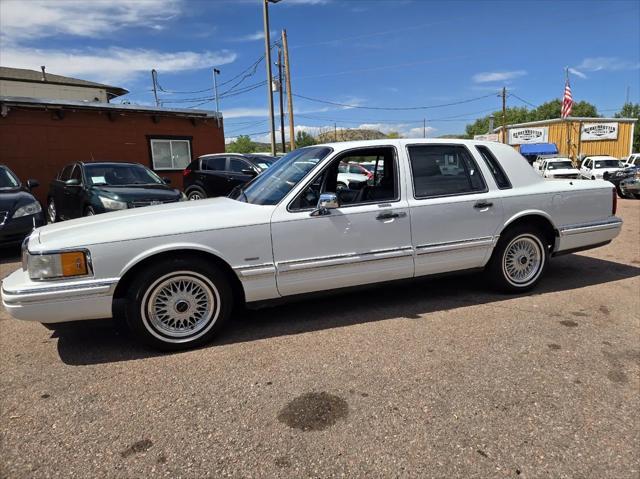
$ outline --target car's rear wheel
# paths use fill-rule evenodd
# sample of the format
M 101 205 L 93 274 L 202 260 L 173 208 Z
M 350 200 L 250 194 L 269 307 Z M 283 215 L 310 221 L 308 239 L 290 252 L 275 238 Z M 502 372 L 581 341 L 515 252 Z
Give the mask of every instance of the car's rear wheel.
M 524 225 L 519 225 L 504 232 L 500 238 L 487 267 L 487 271 L 490 280 L 494 286 L 503 291 L 516 293 L 530 290 L 537 284 L 543 274 L 548 262 L 549 248 L 544 235 L 537 228 Z
M 233 296 L 231 287 L 224 273 L 215 265 L 195 259 L 186 258 L 167 261 L 146 268 L 135 277 L 129 289 L 126 316 L 127 323 L 133 334 L 140 340 L 159 350 L 178 350 L 196 347 L 210 341 L 228 319 L 233 309 Z
M 53 198 L 50 198 L 48 202 L 47 212 L 48 222 L 51 223 L 55 223 L 59 219 L 55 202 Z
M 199 200 L 207 198 L 206 192 L 203 190 L 199 188 L 192 188 L 187 194 L 187 196 L 188 200 L 192 201 Z

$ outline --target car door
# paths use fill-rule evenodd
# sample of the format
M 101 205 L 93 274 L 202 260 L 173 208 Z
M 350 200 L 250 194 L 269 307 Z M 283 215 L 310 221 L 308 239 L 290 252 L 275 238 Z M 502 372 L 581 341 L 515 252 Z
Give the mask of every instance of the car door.
M 66 180 L 70 179 L 74 164 L 69 164 L 64 167 L 58 175 L 56 179 L 50 184 L 49 199 L 49 203 L 54 202 L 58 218 L 64 218 L 65 215 L 63 210 L 64 208 L 64 189 Z
M 200 181 L 208 197 L 226 196 L 230 190 L 228 177 L 226 171 L 227 157 L 223 156 L 202 157 L 201 164 L 201 168 L 198 174 L 198 181 Z
M 500 227 L 503 223 L 503 207 L 499 190 L 492 185 L 491 190 L 485 176 L 491 174 L 487 166 L 482 169 L 477 166 L 485 161 L 478 150 L 472 152 L 464 144 L 408 144 L 406 150 L 411 173 L 409 177 L 410 189 L 408 199 L 411 215 L 412 242 L 415 249 L 415 276 L 482 267 L 489 258 Z M 489 156 L 500 169 L 499 165 L 488 148 L 484 147 L 484 154 Z
M 272 234 L 274 261 L 277 269 L 277 286 L 281 295 L 288 295 L 326 290 L 414 276 L 409 213 L 406 192 L 401 188 L 402 168 L 395 147 L 387 147 L 356 149 L 333 157 L 320 172 L 278 205 L 272 217 Z M 364 155 L 373 151 L 386 157 L 385 164 L 389 164 L 385 183 L 370 186 L 360 192 L 346 191 L 340 195 L 343 201 L 338 208 L 330 210 L 330 214 L 318 215 L 313 213 L 317 192 L 336 190 L 338 163 L 352 156 Z
M 245 184 L 256 176 L 258 175 L 251 163 L 241 158 L 235 157 L 229 157 L 228 162 L 228 176 L 230 187 L 229 192 L 234 188 L 239 185 Z M 254 172 L 254 174 L 249 174 L 248 171 Z
M 585 158 L 582 163 L 580 170 L 581 175 L 585 178 L 590 178 L 591 176 L 591 166 L 592 160 L 589 158 Z
M 63 217 L 66 219 L 77 218 L 83 215 L 83 182 L 81 165 L 75 164 L 68 179 L 77 180 L 79 184 L 71 185 L 65 184 L 62 188 L 62 205 Z

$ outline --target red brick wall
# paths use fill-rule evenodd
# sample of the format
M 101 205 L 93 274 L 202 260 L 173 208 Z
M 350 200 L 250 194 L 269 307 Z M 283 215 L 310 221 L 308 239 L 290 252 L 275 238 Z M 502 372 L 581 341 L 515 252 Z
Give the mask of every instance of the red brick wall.
M 215 119 L 196 119 L 194 124 L 191 119 L 174 116 L 160 116 L 154 117 L 148 113 L 126 112 L 111 112 L 111 119 L 106 111 L 64 110 L 64 118 L 58 119 L 54 111 L 11 107 L 6 117 L 0 117 L 0 162 L 10 167 L 24 183 L 29 178 L 37 179 L 41 185 L 33 191 L 44 206 L 50 182 L 64 165 L 76 161 L 112 161 L 137 162 L 152 168 L 148 136 L 164 136 L 191 137 L 191 152 L 193 159 L 203 154 L 224 152 L 224 136 Z M 160 176 L 172 178 L 172 185 L 182 189 L 182 171 L 157 171 Z

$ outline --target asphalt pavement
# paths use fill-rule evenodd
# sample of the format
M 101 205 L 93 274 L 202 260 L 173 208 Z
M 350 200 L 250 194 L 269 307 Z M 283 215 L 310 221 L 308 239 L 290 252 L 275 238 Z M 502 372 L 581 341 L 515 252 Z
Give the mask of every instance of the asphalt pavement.
M 22 478 L 41 477 L 398 477 L 639 478 L 640 465 L 640 201 L 619 200 L 619 214 L 625 221 L 622 234 L 607 247 L 553 259 L 538 289 L 522 297 L 491 293 L 481 275 L 457 276 L 374 288 L 241 314 L 209 347 L 176 354 L 160 354 L 137 345 L 106 323 L 86 323 L 55 333 L 38 324 L 12 320 L 0 309 L 0 477 Z M 0 261 L 0 278 L 18 267 L 17 251 L 5 251 Z

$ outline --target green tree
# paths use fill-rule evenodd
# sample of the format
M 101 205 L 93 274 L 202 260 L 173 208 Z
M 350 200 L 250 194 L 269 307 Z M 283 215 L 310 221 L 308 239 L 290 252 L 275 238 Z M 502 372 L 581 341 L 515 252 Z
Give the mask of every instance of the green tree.
M 305 131 L 299 130 L 296 135 L 295 144 L 297 148 L 314 145 L 316 142 L 315 138 L 312 135 Z
M 250 137 L 246 135 L 240 135 L 236 140 L 228 144 L 226 148 L 226 152 L 237 153 L 251 153 L 256 151 L 256 144 L 252 141 Z
M 402 137 L 399 132 L 394 131 L 390 131 L 386 136 L 386 138 L 391 139 L 398 139 L 402 138 Z
M 622 108 L 621 111 L 615 114 L 615 118 L 634 118 L 636 119 L 634 131 L 633 144 L 633 152 L 637 152 L 640 151 L 640 125 L 638 124 L 638 120 L 640 117 L 640 103 L 625 103 Z

